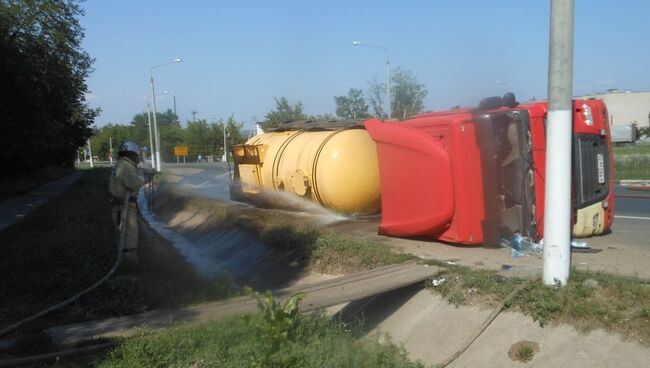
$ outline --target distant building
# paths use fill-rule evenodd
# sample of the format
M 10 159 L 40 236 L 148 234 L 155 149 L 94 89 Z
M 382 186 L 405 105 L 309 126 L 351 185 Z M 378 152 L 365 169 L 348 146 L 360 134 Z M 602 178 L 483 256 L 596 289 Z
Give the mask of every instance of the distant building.
M 627 90 L 623 91 L 613 89 L 602 93 L 597 93 L 581 96 L 578 98 L 596 98 L 604 100 L 607 106 L 611 125 L 625 125 L 631 123 L 636 123 L 638 128 L 650 126 L 650 91 L 635 92 Z

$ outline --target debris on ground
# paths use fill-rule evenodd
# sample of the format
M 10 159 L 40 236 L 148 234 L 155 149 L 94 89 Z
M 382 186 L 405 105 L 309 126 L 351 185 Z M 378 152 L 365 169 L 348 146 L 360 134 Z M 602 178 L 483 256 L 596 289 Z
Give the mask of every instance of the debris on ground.
M 441 278 L 437 279 L 432 279 L 431 284 L 433 285 L 431 286 L 437 287 L 443 285 L 446 281 L 446 279 L 444 278 Z

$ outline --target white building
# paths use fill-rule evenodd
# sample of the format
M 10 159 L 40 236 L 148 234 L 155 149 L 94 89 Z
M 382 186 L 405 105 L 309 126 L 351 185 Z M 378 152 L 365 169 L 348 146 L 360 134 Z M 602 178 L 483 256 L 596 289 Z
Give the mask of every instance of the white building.
M 614 89 L 601 93 L 597 93 L 581 96 L 578 98 L 595 98 L 602 99 L 607 106 L 611 125 L 625 125 L 631 123 L 636 123 L 638 128 L 650 126 L 650 91 L 635 92 L 627 90 L 621 91 Z

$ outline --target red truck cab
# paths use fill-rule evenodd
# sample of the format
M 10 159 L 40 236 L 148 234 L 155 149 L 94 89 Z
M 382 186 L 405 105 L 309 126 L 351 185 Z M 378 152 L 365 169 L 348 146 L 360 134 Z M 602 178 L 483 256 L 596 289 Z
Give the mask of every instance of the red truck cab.
M 512 95 L 502 98 L 488 98 L 477 107 L 422 114 L 401 122 L 384 122 L 374 119 L 366 121 L 365 126 L 377 145 L 382 197 L 382 220 L 378 229 L 381 234 L 406 237 L 423 236 L 446 242 L 471 245 L 495 243 L 502 237 L 510 237 L 515 231 L 538 242 L 543 236 L 545 156 L 546 102 L 535 102 L 519 105 Z M 573 180 L 574 236 L 589 236 L 603 233 L 611 227 L 613 220 L 613 195 L 611 147 L 606 107 L 601 100 L 575 100 L 574 104 L 573 167 Z

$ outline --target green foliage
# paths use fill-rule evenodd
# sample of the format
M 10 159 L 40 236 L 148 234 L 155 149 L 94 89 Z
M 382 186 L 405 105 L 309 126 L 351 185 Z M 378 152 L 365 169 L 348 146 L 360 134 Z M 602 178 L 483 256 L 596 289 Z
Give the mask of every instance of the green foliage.
M 261 333 L 267 341 L 269 349 L 267 355 L 274 353 L 282 346 L 290 341 L 294 341 L 297 333 L 296 329 L 299 325 L 301 316 L 299 309 L 299 302 L 307 295 L 304 293 L 298 293 L 290 296 L 281 307 L 279 300 L 278 302 L 269 290 L 262 295 L 254 294 L 258 302 L 258 306 L 262 318 L 264 322 L 260 327 Z
M 38 1 L 16 0 L 0 2 L 0 68 L 2 75 L 0 82 L 0 134 L 3 138 L 2 162 L 4 173 L 29 172 L 46 165 L 65 166 L 71 167 L 76 157 L 77 147 L 82 146 L 91 133 L 89 128 L 99 111 L 88 108 L 84 98 L 88 91 L 85 81 L 91 71 L 92 58 L 80 47 L 84 34 L 78 20 L 83 13 L 77 1 L 69 0 L 44 0 Z
M 236 121 L 232 115 L 226 121 L 220 120 L 210 123 L 204 119 L 193 121 L 187 121 L 187 128 L 182 128 L 178 122 L 178 117 L 169 109 L 163 113 L 157 113 L 157 121 L 160 134 L 161 154 L 164 161 L 176 161 L 173 152 L 173 146 L 189 146 L 189 155 L 223 155 L 223 133 L 225 124 L 228 146 L 246 141 L 240 131 L 243 124 Z M 93 154 L 98 156 L 100 160 L 107 160 L 111 137 L 113 142 L 114 158 L 117 154 L 117 146 L 127 139 L 133 141 L 141 147 L 150 146 L 149 133 L 149 118 L 145 112 L 135 115 L 129 125 L 111 124 L 93 130 L 92 147 Z
M 304 112 L 302 102 L 298 102 L 292 106 L 284 96 L 279 98 L 275 98 L 276 105 L 276 109 L 269 112 L 264 116 L 268 127 L 275 127 L 284 122 L 303 120 L 308 118 Z
M 422 84 L 418 83 L 417 79 L 411 71 L 399 67 L 391 74 L 391 104 L 393 117 L 400 119 L 405 119 L 412 115 L 419 113 L 424 109 L 423 100 L 427 93 L 426 87 Z
M 346 119 L 350 119 L 365 118 L 369 117 L 368 109 L 369 107 L 366 102 L 364 97 L 363 90 L 352 88 L 349 91 L 347 96 L 335 96 L 334 98 L 336 106 L 336 114 L 339 118 Z
M 505 304 L 505 308 L 517 309 L 530 316 L 542 326 L 554 321 L 559 321 L 569 323 L 581 329 L 587 330 L 596 327 L 602 327 L 619 332 L 626 336 L 636 337 L 646 345 L 650 344 L 650 310 L 648 306 L 650 302 L 650 288 L 642 281 L 620 277 L 601 272 L 580 271 L 573 269 L 568 284 L 564 287 L 547 287 L 539 280 L 533 281 L 514 297 Z M 484 270 L 476 270 L 459 266 L 452 266 L 440 261 L 430 260 L 426 263 L 445 268 L 433 278 L 444 278 L 445 282 L 438 286 L 428 285 L 431 289 L 445 297 L 453 304 L 458 305 L 476 302 L 498 304 L 526 280 L 515 278 L 505 278 L 494 271 Z M 589 279 L 597 281 L 597 287 L 587 287 L 584 282 Z
M 645 126 L 638 128 L 638 133 L 639 137 L 643 137 L 643 136 L 647 137 L 650 136 L 650 112 L 648 116 L 649 121 L 648 122 L 648 126 Z
M 301 316 L 298 310 L 298 303 L 302 296 L 294 295 L 282 306 L 268 293 L 260 298 L 260 313 L 251 317 L 235 317 L 194 327 L 181 327 L 153 334 L 144 334 L 128 339 L 102 362 L 97 362 L 99 367 L 221 367 L 289 367 L 314 368 L 327 367 L 394 368 L 423 367 L 421 362 L 410 362 L 404 349 L 390 343 L 380 344 L 375 337 L 361 338 L 353 332 L 349 332 L 344 325 L 328 319 L 321 314 Z
M 417 257 L 407 254 L 394 252 L 390 247 L 385 245 L 366 240 L 346 237 L 337 234 L 333 232 L 326 232 L 320 234 L 309 253 L 311 258 L 311 262 L 320 270 L 326 272 L 338 273 L 355 271 L 400 263 L 409 260 L 415 259 Z
M 92 148 L 93 155 L 97 155 L 100 160 L 108 160 L 112 143 L 113 154 L 113 158 L 116 159 L 119 145 L 125 141 L 129 140 L 133 140 L 133 131 L 132 127 L 111 123 L 99 129 L 93 129 Z M 147 146 L 149 146 L 147 141 Z

